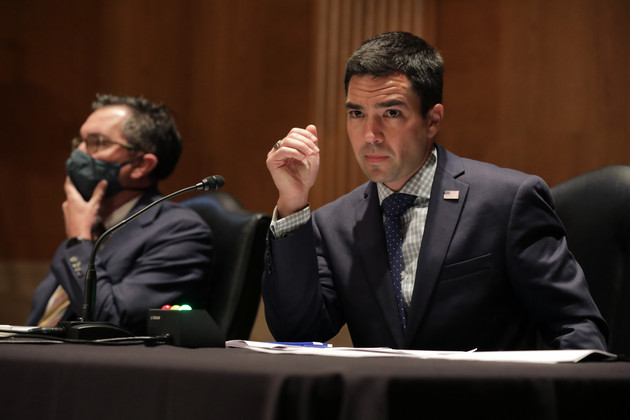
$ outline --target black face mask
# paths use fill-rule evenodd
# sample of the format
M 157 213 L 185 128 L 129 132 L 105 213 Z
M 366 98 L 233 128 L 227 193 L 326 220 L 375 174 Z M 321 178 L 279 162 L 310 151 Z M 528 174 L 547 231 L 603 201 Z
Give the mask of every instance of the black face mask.
M 104 179 L 108 182 L 105 197 L 113 196 L 124 189 L 120 184 L 118 178 L 119 173 L 122 166 L 129 164 L 142 157 L 140 156 L 121 163 L 108 162 L 98 159 L 94 159 L 88 154 L 76 148 L 66 162 L 66 171 L 72 182 L 84 199 L 89 201 L 98 183 Z

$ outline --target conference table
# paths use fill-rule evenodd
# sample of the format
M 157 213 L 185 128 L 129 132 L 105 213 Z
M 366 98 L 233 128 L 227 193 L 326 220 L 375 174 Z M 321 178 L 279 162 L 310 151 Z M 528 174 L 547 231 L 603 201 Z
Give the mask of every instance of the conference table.
M 268 354 L 241 348 L 189 348 L 161 345 L 15 344 L 1 343 L 0 348 L 0 419 L 363 419 L 447 418 L 526 419 L 630 418 L 630 362 L 533 363 L 379 357 L 363 358 L 292 354 Z

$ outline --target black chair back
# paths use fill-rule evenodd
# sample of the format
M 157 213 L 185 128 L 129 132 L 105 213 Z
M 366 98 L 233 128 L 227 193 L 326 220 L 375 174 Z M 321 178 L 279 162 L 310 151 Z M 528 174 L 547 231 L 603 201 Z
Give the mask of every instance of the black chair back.
M 583 269 L 592 295 L 610 328 L 609 349 L 613 353 L 630 355 L 630 165 L 611 165 L 581 175 L 560 184 L 551 189 L 555 202 L 557 212 L 566 229 L 568 246 Z
M 242 207 L 235 197 L 226 192 L 211 192 L 196 196 L 181 203 L 197 212 L 210 227 L 213 233 L 215 269 L 212 275 L 210 297 L 207 307 L 209 313 L 224 333 L 227 340 L 249 338 L 257 314 L 261 293 L 261 282 L 264 259 L 265 239 L 271 216 L 263 213 L 248 211 Z

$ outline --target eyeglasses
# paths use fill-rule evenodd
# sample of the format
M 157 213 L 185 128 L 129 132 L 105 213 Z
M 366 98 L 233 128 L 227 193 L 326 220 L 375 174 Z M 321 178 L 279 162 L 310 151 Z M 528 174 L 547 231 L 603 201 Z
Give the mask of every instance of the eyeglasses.
M 86 150 L 89 155 L 91 155 L 97 152 L 101 146 L 106 147 L 112 144 L 116 144 L 122 146 L 130 151 L 134 151 L 141 150 L 139 147 L 126 142 L 121 142 L 112 140 L 104 136 L 92 134 L 85 138 L 77 137 L 73 138 L 71 142 L 72 148 L 73 150 L 77 148 L 84 141 L 86 145 Z

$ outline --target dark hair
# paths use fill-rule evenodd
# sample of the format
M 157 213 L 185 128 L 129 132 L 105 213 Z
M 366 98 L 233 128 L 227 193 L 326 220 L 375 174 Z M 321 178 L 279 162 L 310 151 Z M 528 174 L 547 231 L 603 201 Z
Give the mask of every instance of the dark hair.
M 120 105 L 129 107 L 132 112 L 128 119 L 123 123 L 122 132 L 128 142 L 146 152 L 155 154 L 158 159 L 157 165 L 153 170 L 150 175 L 154 181 L 166 178 L 172 173 L 182 152 L 182 141 L 174 120 L 172 113 L 169 108 L 162 104 L 155 104 L 142 97 L 124 96 L 119 96 L 107 94 L 97 94 L 92 104 L 92 109 L 96 110 L 108 106 Z
M 442 102 L 443 76 L 443 59 L 435 48 L 419 37 L 407 32 L 388 32 L 374 37 L 364 42 L 349 59 L 347 64 L 344 83 L 346 95 L 351 77 L 355 75 L 371 75 L 377 77 L 383 77 L 398 73 L 404 74 L 410 81 L 415 92 L 419 95 L 421 103 L 421 114 L 423 118 L 434 105 Z

